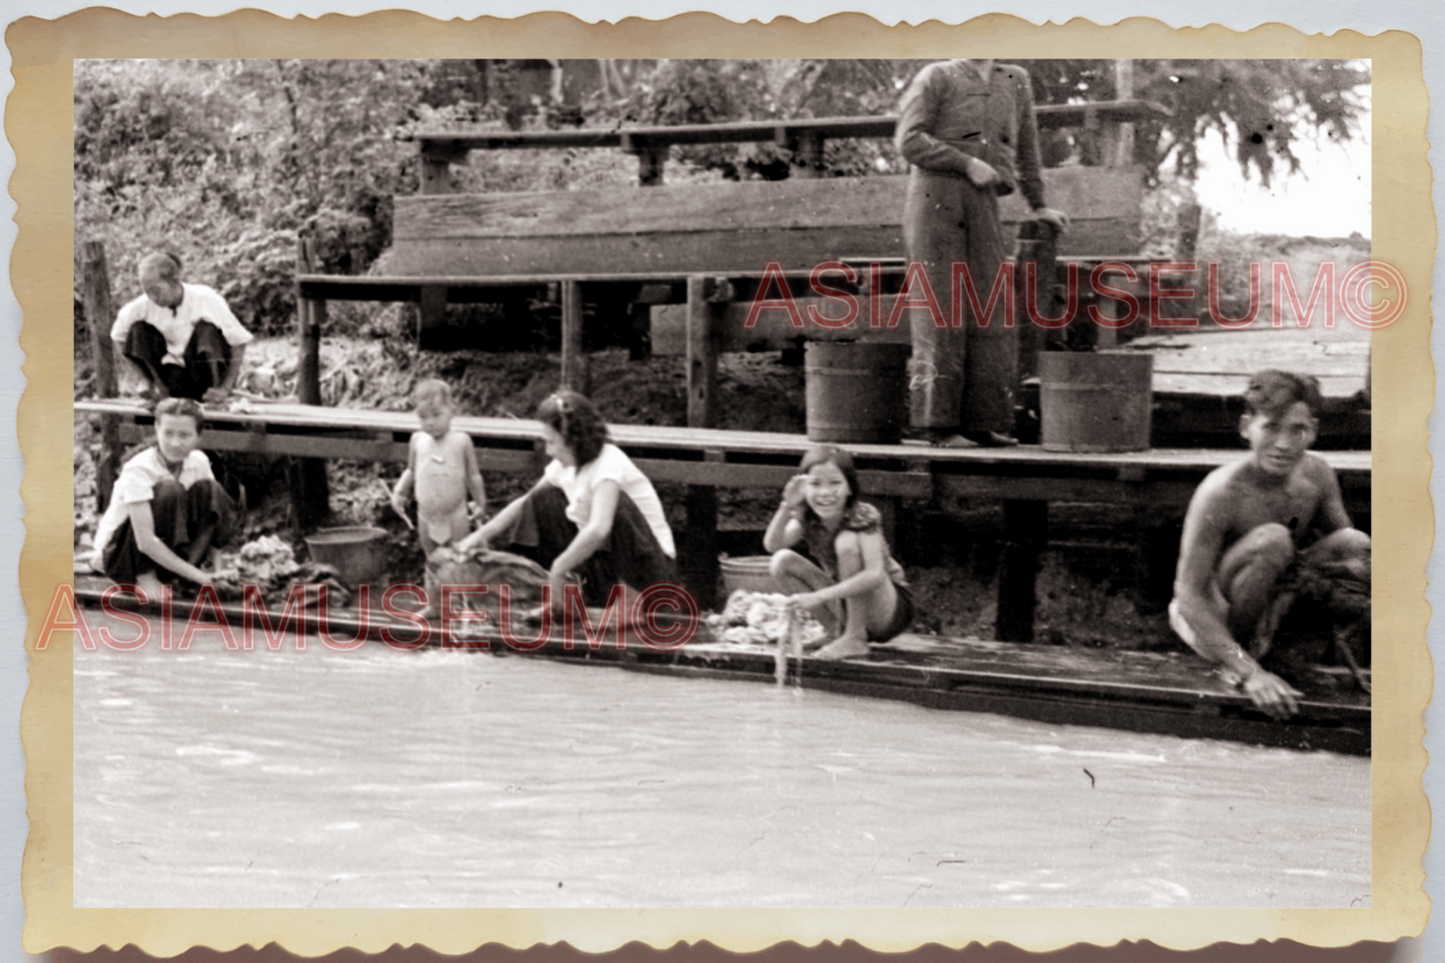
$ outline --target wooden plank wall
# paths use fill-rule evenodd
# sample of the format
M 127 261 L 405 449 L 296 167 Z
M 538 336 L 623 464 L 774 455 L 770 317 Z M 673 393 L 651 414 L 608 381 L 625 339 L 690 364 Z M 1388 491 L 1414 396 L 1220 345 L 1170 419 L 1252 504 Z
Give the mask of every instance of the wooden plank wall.
M 757 273 L 771 260 L 796 270 L 827 259 L 904 258 L 902 223 L 906 176 L 658 186 L 642 191 L 610 189 L 522 194 L 424 195 L 396 198 L 392 270 L 402 276 L 660 272 Z M 1134 169 L 1070 167 L 1043 172 L 1049 204 L 1067 211 L 1074 223 L 1060 247 L 1060 254 L 1125 254 L 1137 250 L 1143 186 L 1142 174 Z M 1017 193 L 1001 200 L 1003 219 L 1013 229 L 1027 216 L 1027 205 Z

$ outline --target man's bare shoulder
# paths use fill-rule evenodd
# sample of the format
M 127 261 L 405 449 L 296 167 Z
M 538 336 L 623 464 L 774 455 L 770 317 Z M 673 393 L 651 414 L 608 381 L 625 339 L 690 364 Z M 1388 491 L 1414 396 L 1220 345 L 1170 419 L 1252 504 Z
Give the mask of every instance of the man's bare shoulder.
M 1337 478 L 1335 470 L 1324 457 L 1312 451 L 1305 453 L 1299 468 L 1302 475 L 1309 480 L 1318 483 L 1326 483 Z
M 1249 460 L 1247 456 L 1228 463 L 1211 471 L 1200 483 L 1192 500 L 1191 505 L 1203 502 L 1211 502 L 1221 499 L 1234 497 L 1246 491 L 1250 487 L 1243 482 L 1241 476 Z

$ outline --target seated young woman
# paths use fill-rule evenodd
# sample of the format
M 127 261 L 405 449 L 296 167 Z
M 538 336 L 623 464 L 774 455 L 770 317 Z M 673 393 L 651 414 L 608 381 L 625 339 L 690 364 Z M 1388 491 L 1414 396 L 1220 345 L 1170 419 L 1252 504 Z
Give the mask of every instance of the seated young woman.
M 162 583 L 205 583 L 212 579 L 205 567 L 212 547 L 220 545 L 228 535 L 235 509 L 229 497 L 214 478 L 209 459 L 197 447 L 205 413 L 198 402 L 184 398 L 168 398 L 156 406 L 156 443 L 126 461 L 114 486 L 110 503 L 96 529 L 96 557 L 104 574 L 117 583 L 138 585 L 154 600 Z
M 571 577 L 581 578 L 584 599 L 591 605 L 604 605 L 613 586 L 620 582 L 636 590 L 674 578 L 676 550 L 664 509 L 650 481 L 621 450 L 608 440 L 607 427 L 596 407 L 580 393 L 562 389 L 543 401 L 536 412 L 550 460 L 539 480 L 528 493 L 515 500 L 457 546 L 464 553 L 487 547 L 510 548 L 548 568 L 553 608 L 562 607 L 564 586 Z

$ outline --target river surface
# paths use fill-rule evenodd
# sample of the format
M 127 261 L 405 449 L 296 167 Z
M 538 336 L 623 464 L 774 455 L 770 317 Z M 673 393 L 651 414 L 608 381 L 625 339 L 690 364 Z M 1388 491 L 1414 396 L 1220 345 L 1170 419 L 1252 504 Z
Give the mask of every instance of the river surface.
M 375 643 L 349 654 L 325 649 L 229 652 L 209 633 L 187 651 L 75 651 L 74 899 L 76 907 L 1059 907 L 1368 907 L 1370 894 L 1370 760 L 1363 758 L 1040 723 L 760 684 L 666 677 L 524 657 L 448 651 L 399 652 Z

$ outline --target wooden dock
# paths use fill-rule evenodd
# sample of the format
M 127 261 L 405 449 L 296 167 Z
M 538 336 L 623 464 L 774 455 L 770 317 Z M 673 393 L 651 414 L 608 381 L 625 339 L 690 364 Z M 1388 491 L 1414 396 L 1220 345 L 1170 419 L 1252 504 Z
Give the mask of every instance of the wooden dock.
M 833 662 L 808 657 L 790 660 L 787 685 L 865 697 L 894 699 L 943 710 L 990 712 L 1053 724 L 1096 726 L 1142 732 L 1368 755 L 1371 748 L 1370 700 L 1349 677 L 1320 672 L 1300 704 L 1300 714 L 1288 722 L 1273 721 L 1256 710 L 1244 696 L 1218 679 L 1203 659 L 1187 651 L 1139 652 L 970 640 L 905 634 L 886 645 L 874 646 L 869 657 Z M 775 683 L 776 652 L 770 647 L 711 642 L 706 627 L 701 625 L 696 640 L 671 651 L 650 648 L 633 633 L 604 635 L 593 644 L 556 633 L 525 654 L 667 676 Z M 409 630 L 376 613 L 362 621 L 354 611 L 330 613 L 327 624 L 335 637 L 349 640 L 363 635 L 379 646 L 383 624 L 403 638 Z M 105 582 L 97 576 L 77 575 L 76 596 L 84 605 L 98 607 Z M 484 654 L 523 654 L 493 640 L 452 640 L 448 646 Z M 313 633 L 321 626 L 313 609 L 291 626 L 291 631 Z M 238 631 L 247 622 L 241 607 L 225 606 L 226 621 Z M 518 637 L 535 635 L 535 626 L 518 626 Z M 593 622 L 600 625 L 602 612 L 592 612 Z
M 1122 453 L 1049 452 L 1039 447 L 946 449 L 908 445 L 851 445 L 863 490 L 884 509 L 886 522 L 896 515 L 903 499 L 932 500 L 939 497 L 1003 503 L 1004 527 L 996 636 L 1007 641 L 1032 641 L 1034 632 L 1038 559 L 1047 542 L 1049 503 L 1097 503 L 1182 511 L 1205 474 L 1241 456 L 1241 450 L 1167 449 Z M 679 566 L 684 582 L 704 607 L 713 606 L 718 573 L 716 488 L 763 488 L 780 491 L 811 444 L 805 435 L 681 427 L 612 425 L 612 438 L 651 480 L 688 485 L 686 529 L 679 533 Z M 202 449 L 366 461 L 404 462 L 416 420 L 411 413 L 259 403 L 252 409 L 211 413 L 199 444 Z M 473 437 L 482 471 L 540 475 L 546 461 L 538 423 L 527 420 L 458 416 L 451 426 Z M 1347 509 L 1359 520 L 1369 515 L 1371 458 L 1369 451 L 1323 452 L 1338 474 Z M 155 420 L 147 409 L 119 401 L 76 401 L 75 411 L 116 419 L 122 444 L 144 441 Z

